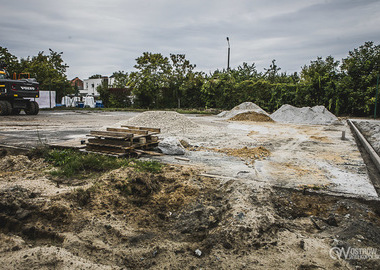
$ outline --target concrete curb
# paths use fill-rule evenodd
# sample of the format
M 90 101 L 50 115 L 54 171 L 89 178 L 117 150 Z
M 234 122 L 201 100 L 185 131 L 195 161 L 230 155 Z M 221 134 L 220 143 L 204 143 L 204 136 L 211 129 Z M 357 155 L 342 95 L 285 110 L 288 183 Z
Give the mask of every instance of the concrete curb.
M 371 158 L 378 170 L 380 171 L 380 158 L 379 156 L 373 148 L 361 133 L 355 125 L 349 118 L 347 121 L 350 126 L 351 126 L 353 130 Z
M 6 150 L 8 152 L 12 154 L 24 154 L 30 151 L 31 149 L 32 148 L 21 147 L 8 145 L 0 144 L 0 149 Z

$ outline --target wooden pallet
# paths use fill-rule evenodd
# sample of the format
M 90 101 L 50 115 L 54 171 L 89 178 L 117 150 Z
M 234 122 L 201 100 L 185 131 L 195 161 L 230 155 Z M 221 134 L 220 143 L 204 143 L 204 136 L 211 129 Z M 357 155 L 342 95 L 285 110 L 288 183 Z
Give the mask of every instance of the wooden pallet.
M 159 141 L 156 135 L 160 133 L 160 129 L 154 128 L 131 126 L 122 126 L 122 128 L 106 128 L 106 131 L 90 131 L 88 142 L 86 145 L 86 152 L 100 153 L 118 156 L 129 155 L 133 153 L 139 155 L 144 154 L 151 154 L 154 152 L 148 151 L 158 146 Z

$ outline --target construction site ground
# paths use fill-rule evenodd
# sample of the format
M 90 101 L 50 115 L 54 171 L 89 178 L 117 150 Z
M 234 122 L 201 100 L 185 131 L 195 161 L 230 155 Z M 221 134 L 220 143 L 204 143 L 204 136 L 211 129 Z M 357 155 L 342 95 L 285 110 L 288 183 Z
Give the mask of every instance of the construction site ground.
M 12 151 L 12 147 L 27 148 L 48 143 L 79 142 L 92 130 L 121 126 L 140 113 L 88 111 L 43 111 L 37 116 L 18 115 L 0 118 L 0 144 L 7 147 L 0 157 L 0 262 L 4 269 L 204 269 L 265 269 L 279 267 L 286 269 L 380 269 L 380 258 L 352 259 L 336 258 L 330 251 L 332 247 L 347 248 L 378 248 L 380 244 L 380 208 L 374 176 L 369 175 L 366 163 L 347 124 L 343 122 L 337 125 L 300 125 L 271 122 L 227 121 L 214 116 L 187 115 L 188 119 L 199 126 L 190 129 L 161 131 L 160 139 L 172 137 L 181 141 L 186 148 L 185 155 L 179 156 L 166 155 L 154 158 L 166 164 L 160 173 L 139 172 L 127 167 L 86 178 L 58 180 L 50 175 L 51 167 L 44 159 L 28 157 L 19 152 Z M 346 136 L 342 141 L 342 130 Z

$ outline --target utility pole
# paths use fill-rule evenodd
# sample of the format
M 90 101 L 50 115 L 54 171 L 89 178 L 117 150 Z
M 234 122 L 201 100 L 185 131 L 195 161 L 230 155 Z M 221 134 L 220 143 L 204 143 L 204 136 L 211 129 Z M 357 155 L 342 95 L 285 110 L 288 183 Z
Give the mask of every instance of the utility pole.
M 228 58 L 227 67 L 227 71 L 231 70 L 230 69 L 230 48 L 229 37 L 227 37 L 228 47 Z

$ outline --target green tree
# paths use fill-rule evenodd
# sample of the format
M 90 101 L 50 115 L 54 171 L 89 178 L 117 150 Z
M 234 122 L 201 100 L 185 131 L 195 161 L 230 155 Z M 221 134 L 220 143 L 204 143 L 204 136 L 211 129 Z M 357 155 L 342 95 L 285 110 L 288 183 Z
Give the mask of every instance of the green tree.
M 343 60 L 341 68 L 343 72 L 342 89 L 344 89 L 344 93 L 348 98 L 346 105 L 347 106 L 346 111 L 353 114 L 367 114 L 372 113 L 374 107 L 377 77 L 380 67 L 380 45 L 376 45 L 372 42 L 365 42 L 365 44 L 354 50 L 349 52 L 348 57 Z
M 9 52 L 8 49 L 0 46 L 0 63 L 3 63 L 7 65 L 6 69 L 10 76 L 12 77 L 13 73 L 20 73 L 20 64 L 17 57 Z
M 31 77 L 35 77 L 40 84 L 40 89 L 46 90 L 50 89 L 56 91 L 58 99 L 67 94 L 73 93 L 74 89 L 71 87 L 70 83 L 67 79 L 65 72 L 68 67 L 64 62 L 62 58 L 62 52 L 59 53 L 49 49 L 49 55 L 45 55 L 43 51 L 39 52 L 37 56 L 29 57 L 25 59 L 21 59 L 20 63 L 22 67 L 22 72 L 30 73 Z
M 189 72 L 186 76 L 186 78 L 183 83 L 181 87 L 181 106 L 185 108 L 204 108 L 205 104 L 203 100 L 202 101 L 201 89 L 203 85 L 205 82 L 204 74 L 201 72 Z
M 268 81 L 273 83 L 276 82 L 276 78 L 278 77 L 278 74 L 281 69 L 281 68 L 278 67 L 276 63 L 276 60 L 273 59 L 271 64 L 269 68 L 270 69 L 265 69 L 266 72 L 265 72 L 264 76 Z
M 168 58 L 158 53 L 154 53 L 144 52 L 143 55 L 136 59 L 137 64 L 134 66 L 138 71 L 130 73 L 130 78 L 128 86 L 130 86 L 135 96 L 136 96 L 135 105 L 139 107 L 150 108 L 159 108 L 163 107 L 164 93 L 169 88 L 170 80 L 170 73 L 171 67 Z
M 95 75 L 92 75 L 88 78 L 91 79 L 98 79 L 104 77 L 100 74 L 93 74 Z
M 192 84 L 186 83 L 193 78 L 192 73 L 195 67 L 195 65 L 190 64 L 190 61 L 186 59 L 185 54 L 170 54 L 171 66 L 170 82 L 170 86 L 172 97 L 169 101 L 168 99 L 166 104 L 171 107 L 175 107 L 180 108 L 181 106 L 181 100 L 184 96 L 187 90 L 187 88 Z
M 301 83 L 304 91 L 301 91 L 304 98 L 304 102 L 305 106 L 323 105 L 338 115 L 340 107 L 339 104 L 343 102 L 339 87 L 340 76 L 339 67 L 339 61 L 335 61 L 332 56 L 327 56 L 324 61 L 322 57 L 318 57 L 317 60 L 311 62 L 309 66 L 303 66 L 301 73 Z
M 97 88 L 98 93 L 99 93 L 105 107 L 119 108 L 123 108 L 131 106 L 130 93 L 129 87 L 127 86 L 129 79 L 128 73 L 121 71 L 117 71 L 119 72 L 114 72 L 111 78 L 115 78 L 111 89 L 109 86 L 107 80 L 103 80 L 101 84 Z
M 111 76 L 111 78 L 114 78 L 114 82 L 112 86 L 114 88 L 126 88 L 128 84 L 129 80 L 129 76 L 127 72 L 121 71 L 116 71 L 118 72 L 114 72 Z
M 233 107 L 238 104 L 239 99 L 236 90 L 236 79 L 232 76 L 233 72 L 221 71 L 217 70 L 211 76 L 206 78 L 206 82 L 202 85 L 201 92 L 206 106 L 209 107 L 228 109 Z
M 107 80 L 103 80 L 101 84 L 96 87 L 96 90 L 99 94 L 100 98 L 102 101 L 104 106 L 107 107 L 111 107 L 110 104 L 109 99 L 110 101 L 110 94 L 108 86 L 108 82 Z

